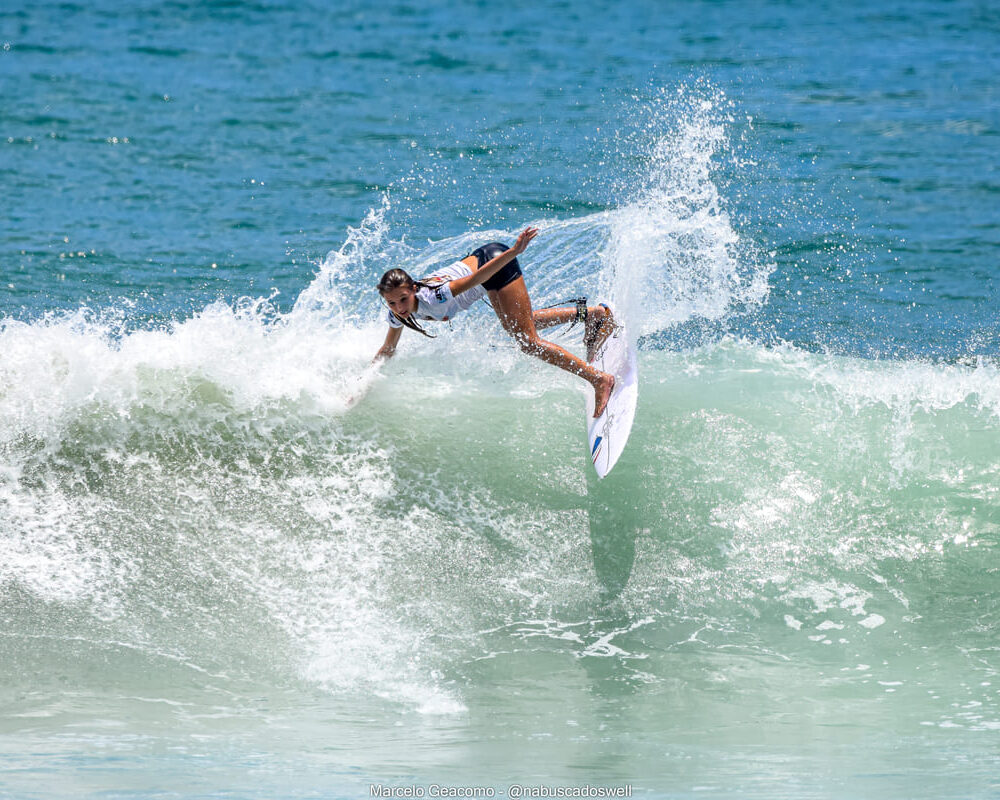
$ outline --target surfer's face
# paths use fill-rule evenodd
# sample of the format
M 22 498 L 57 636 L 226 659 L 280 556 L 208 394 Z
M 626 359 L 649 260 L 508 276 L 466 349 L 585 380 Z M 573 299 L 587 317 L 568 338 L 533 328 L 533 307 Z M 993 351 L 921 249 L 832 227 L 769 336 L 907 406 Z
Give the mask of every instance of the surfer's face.
M 401 318 L 407 318 L 416 308 L 416 296 L 414 287 L 405 286 L 388 290 L 382 295 L 391 311 Z

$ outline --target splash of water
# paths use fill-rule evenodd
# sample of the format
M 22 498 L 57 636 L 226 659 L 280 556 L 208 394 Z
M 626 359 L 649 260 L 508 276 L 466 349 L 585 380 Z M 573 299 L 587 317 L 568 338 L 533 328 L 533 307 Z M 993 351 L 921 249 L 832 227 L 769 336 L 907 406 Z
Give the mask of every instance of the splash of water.
M 638 173 L 618 189 L 625 199 L 621 207 L 610 216 L 608 241 L 603 252 L 608 265 L 601 286 L 624 309 L 641 337 L 695 318 L 719 319 L 735 311 L 766 303 L 771 266 L 762 263 L 759 253 L 738 233 L 714 178 L 718 160 L 731 146 L 726 124 L 731 123 L 730 105 L 721 92 L 699 86 L 692 89 L 683 87 L 673 93 L 662 92 L 645 106 L 646 120 L 636 141 L 623 143 L 640 165 Z

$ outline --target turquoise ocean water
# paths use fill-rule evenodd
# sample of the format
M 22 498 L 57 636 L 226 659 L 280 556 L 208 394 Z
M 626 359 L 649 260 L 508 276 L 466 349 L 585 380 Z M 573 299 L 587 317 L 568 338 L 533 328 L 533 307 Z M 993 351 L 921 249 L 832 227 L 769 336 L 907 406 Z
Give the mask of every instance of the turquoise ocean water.
M 433 787 L 622 787 L 651 798 L 994 798 L 1000 795 L 1000 332 L 997 313 L 1000 242 L 1000 11 L 990 2 L 399 3 L 299 2 L 46 2 L 0 5 L 0 798 L 371 797 L 371 785 L 428 791 Z M 511 240 L 528 223 L 542 230 L 521 261 L 537 306 L 582 294 L 615 302 L 638 344 L 642 387 L 631 444 L 608 480 L 595 481 L 584 445 L 582 382 L 519 354 L 485 305 L 426 339 L 406 334 L 398 357 L 377 373 L 366 366 L 385 334 L 374 283 L 389 266 L 423 274 L 491 239 Z M 578 331 L 556 331 L 557 340 L 578 348 Z

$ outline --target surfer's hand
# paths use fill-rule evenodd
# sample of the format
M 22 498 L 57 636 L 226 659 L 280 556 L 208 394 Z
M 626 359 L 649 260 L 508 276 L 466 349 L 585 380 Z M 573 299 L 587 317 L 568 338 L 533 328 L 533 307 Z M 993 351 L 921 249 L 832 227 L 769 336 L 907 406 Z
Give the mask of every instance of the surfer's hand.
M 539 233 L 537 228 L 528 227 L 519 235 L 515 244 L 511 249 L 516 257 L 526 249 L 528 243 Z

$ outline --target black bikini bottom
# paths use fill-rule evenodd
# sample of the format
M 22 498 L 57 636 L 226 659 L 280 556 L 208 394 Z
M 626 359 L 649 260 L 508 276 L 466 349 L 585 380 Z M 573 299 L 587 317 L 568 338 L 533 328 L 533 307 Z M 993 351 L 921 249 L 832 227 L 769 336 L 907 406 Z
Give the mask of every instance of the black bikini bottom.
M 481 285 L 488 290 L 498 290 L 502 288 L 523 275 L 518 260 L 515 258 L 489 279 Z M 492 242 L 477 249 L 470 254 L 477 258 L 478 268 L 482 268 L 484 264 L 508 250 L 507 246 L 497 242 Z

